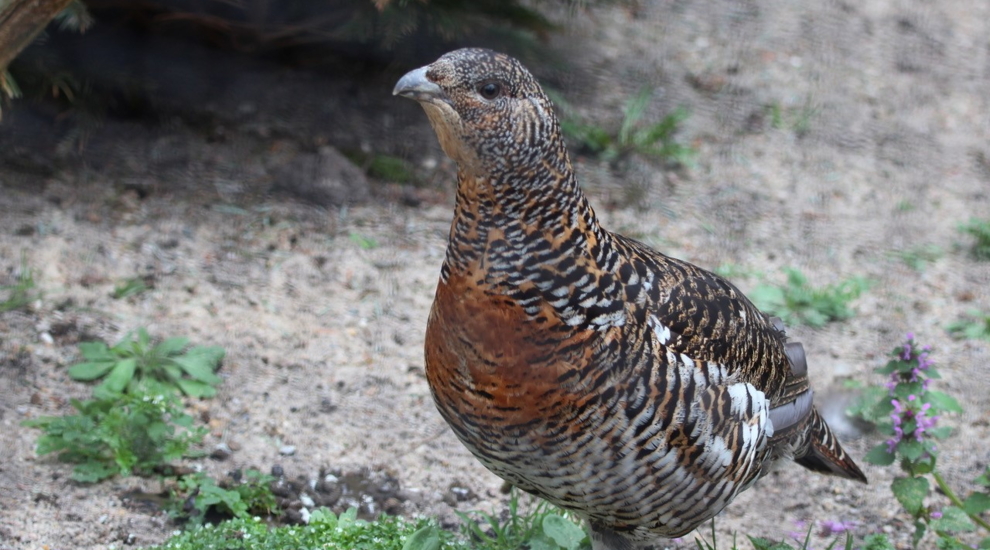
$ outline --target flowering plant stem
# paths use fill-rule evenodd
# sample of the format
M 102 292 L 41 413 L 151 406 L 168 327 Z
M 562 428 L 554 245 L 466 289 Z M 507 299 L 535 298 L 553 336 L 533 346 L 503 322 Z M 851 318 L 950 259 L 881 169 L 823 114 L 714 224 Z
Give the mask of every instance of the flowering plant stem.
M 954 505 L 962 509 L 966 510 L 967 506 L 956 494 L 946 482 L 942 476 L 938 471 L 934 470 L 931 473 L 939 488 Z M 990 533 L 990 523 L 982 519 L 979 514 L 968 513 L 969 518 L 975 523 Z

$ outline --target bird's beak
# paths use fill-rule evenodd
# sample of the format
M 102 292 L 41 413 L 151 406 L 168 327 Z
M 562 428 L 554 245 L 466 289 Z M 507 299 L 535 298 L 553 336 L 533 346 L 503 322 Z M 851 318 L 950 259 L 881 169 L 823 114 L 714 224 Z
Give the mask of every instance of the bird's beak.
M 422 67 L 406 73 L 397 83 L 393 91 L 393 95 L 397 95 L 409 98 L 418 101 L 423 101 L 438 98 L 441 93 L 441 88 L 436 84 L 426 78 L 427 67 Z

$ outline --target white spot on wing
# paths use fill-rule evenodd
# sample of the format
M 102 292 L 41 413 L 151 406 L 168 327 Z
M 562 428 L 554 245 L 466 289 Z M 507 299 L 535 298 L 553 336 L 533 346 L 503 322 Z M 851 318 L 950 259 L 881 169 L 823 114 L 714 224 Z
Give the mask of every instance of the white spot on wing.
M 648 320 L 649 324 L 653 329 L 658 341 L 661 345 L 665 345 L 670 341 L 671 335 L 670 329 L 659 321 L 659 320 L 655 315 L 651 315 Z

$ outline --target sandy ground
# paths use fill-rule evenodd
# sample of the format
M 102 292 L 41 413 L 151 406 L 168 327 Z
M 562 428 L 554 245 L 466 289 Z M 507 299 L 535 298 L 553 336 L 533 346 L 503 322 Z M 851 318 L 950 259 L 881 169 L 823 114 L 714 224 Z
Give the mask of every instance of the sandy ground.
M 321 469 L 380 471 L 399 480 L 404 514 L 434 514 L 452 522 L 454 508 L 490 510 L 500 505 L 499 480 L 484 470 L 454 438 L 434 409 L 423 373 L 423 333 L 451 217 L 451 174 L 432 138 L 409 142 L 408 135 L 431 137 L 425 117 L 414 105 L 401 105 L 387 125 L 371 115 L 372 135 L 392 135 L 385 150 L 406 150 L 413 162 L 439 166 L 418 207 L 382 197 L 363 206 L 327 210 L 279 196 L 258 196 L 236 183 L 237 174 L 190 170 L 153 173 L 154 184 L 139 193 L 129 183 L 148 159 L 37 175 L 0 167 L 0 285 L 11 284 L 23 265 L 33 269 L 42 297 L 25 310 L 0 314 L 0 548 L 92 549 L 160 543 L 175 529 L 164 515 L 125 502 L 124 492 L 160 490 L 157 480 L 128 477 L 86 487 L 69 481 L 70 467 L 33 454 L 38 431 L 19 426 L 24 419 L 69 412 L 68 397 L 88 397 L 89 388 L 66 377 L 80 340 L 115 340 L 141 325 L 157 336 L 188 335 L 195 343 L 223 346 L 227 351 L 219 397 L 188 404 L 210 426 L 209 447 L 225 441 L 237 450 L 226 461 L 202 460 L 194 464 L 219 477 L 236 468 L 281 466 L 288 476 L 315 479 Z M 622 174 L 582 158 L 575 164 L 606 226 L 637 237 L 662 251 L 711 268 L 726 264 L 782 282 L 781 267 L 799 267 L 816 286 L 864 275 L 876 283 L 856 304 L 856 318 L 817 330 L 797 326 L 790 331 L 805 344 L 820 406 L 830 411 L 853 456 L 862 456 L 880 436 L 859 434 L 841 418 L 844 380 L 879 383 L 872 371 L 909 330 L 934 347 L 945 378 L 937 386 L 959 397 L 967 413 L 943 420 L 958 432 L 942 445 L 941 463 L 951 484 L 962 488 L 990 462 L 990 385 L 986 374 L 990 342 L 949 340 L 944 327 L 971 307 L 990 311 L 990 265 L 967 258 L 958 225 L 973 216 L 990 218 L 990 4 L 976 0 L 940 4 L 884 0 L 795 4 L 781 0 L 766 2 L 642 2 L 637 9 L 610 8 L 561 17 L 572 28 L 551 45 L 571 69 L 541 67 L 535 71 L 592 119 L 616 127 L 623 104 L 648 82 L 656 89 L 646 120 L 656 120 L 680 104 L 692 110 L 681 136 L 699 149 L 695 166 L 677 173 L 635 158 Z M 869 487 L 819 477 L 787 464 L 735 501 L 716 523 L 719 532 L 783 538 L 802 520 L 855 520 L 858 534 L 886 531 L 906 545 L 910 522 L 886 490 L 894 471 L 865 465 Z M 262 139 L 241 147 L 213 143 L 180 126 L 166 130 L 200 148 L 191 164 L 216 155 L 249 168 L 274 149 Z M 148 276 L 155 288 L 130 300 L 111 299 L 114 285 L 133 276 Z M 926 245 L 938 246 L 939 257 L 916 272 L 897 256 Z M 476 497 L 457 503 L 449 487 L 469 487 Z M 736 279 L 745 291 L 760 281 L 752 276 Z

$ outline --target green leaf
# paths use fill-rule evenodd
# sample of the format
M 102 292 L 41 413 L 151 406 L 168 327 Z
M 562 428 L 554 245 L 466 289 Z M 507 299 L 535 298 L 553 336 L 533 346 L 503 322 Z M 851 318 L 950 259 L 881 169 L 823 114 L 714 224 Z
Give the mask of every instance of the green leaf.
M 935 467 L 935 460 L 931 457 L 927 457 L 927 459 L 922 459 L 914 461 L 908 461 L 902 462 L 902 469 L 916 476 L 931 473 Z
M 212 397 L 216 395 L 216 391 L 214 387 L 208 384 L 195 380 L 183 379 L 175 380 L 175 385 L 185 394 L 191 397 L 204 398 Z
M 934 391 L 928 391 L 926 395 L 926 401 L 931 403 L 932 407 L 939 411 L 959 413 L 963 413 L 963 408 L 961 407 L 956 399 L 942 392 Z
M 936 541 L 936 548 L 939 550 L 972 550 L 971 546 L 965 544 L 953 537 L 943 533 L 939 533 L 939 537 Z
M 194 346 L 188 350 L 184 356 L 189 357 L 196 357 L 215 365 L 219 363 L 225 356 L 225 349 L 219 346 Z
M 929 484 L 927 479 L 922 477 L 898 477 L 891 483 L 891 489 L 894 495 L 897 499 L 908 512 L 915 516 L 920 515 L 924 508 L 923 501 L 929 492 Z
M 941 426 L 934 428 L 929 428 L 925 433 L 936 439 L 943 439 L 949 436 L 952 432 L 952 428 L 948 426 Z
M 223 380 L 213 373 L 216 363 L 212 363 L 200 356 L 191 356 L 186 355 L 181 357 L 176 357 L 170 360 L 172 362 L 177 365 L 190 376 L 199 381 L 212 385 L 217 385 Z
M 864 458 L 865 461 L 875 465 L 884 466 L 892 464 L 895 460 L 895 454 L 887 452 L 887 443 L 881 443 L 873 448 Z
M 339 515 L 338 520 L 338 526 L 342 529 L 347 528 L 353 525 L 358 522 L 357 513 L 357 507 L 351 507 Z
M 971 531 L 975 529 L 975 526 L 964 510 L 954 506 L 948 506 L 942 509 L 942 517 L 931 522 L 930 527 L 934 530 L 952 532 Z
M 979 549 L 982 550 L 986 550 L 990 549 L 990 537 L 981 540 L 979 544 Z
M 887 538 L 885 534 L 874 534 L 866 537 L 863 542 L 864 542 L 863 550 L 896 550 L 896 548 Z
M 559 546 L 543 532 L 536 532 L 533 536 L 528 539 L 525 543 L 529 550 L 560 550 Z
M 869 422 L 876 423 L 884 419 L 884 414 L 878 410 L 885 403 L 889 405 L 889 400 L 888 391 L 885 387 L 879 386 L 872 386 L 867 388 L 863 389 L 853 406 L 849 407 L 846 412 L 849 416 L 861 418 Z
M 435 526 L 426 526 L 421 528 L 408 537 L 402 547 L 402 550 L 439 550 L 440 546 L 439 534 Z
M 913 439 L 899 441 L 897 448 L 897 452 L 904 458 L 911 461 L 915 461 L 922 457 L 926 451 L 926 447 L 923 443 Z
M 135 358 L 131 357 L 122 360 L 117 363 L 110 372 L 103 384 L 107 389 L 116 392 L 122 392 L 133 377 L 135 372 L 137 362 Z
M 897 384 L 894 390 L 895 397 L 904 405 L 910 401 L 909 397 L 914 394 L 915 398 L 925 392 L 922 382 L 902 382 Z
M 647 105 L 650 103 L 653 90 L 648 86 L 640 90 L 636 97 L 629 101 L 624 110 L 624 117 L 619 131 L 618 140 L 620 144 L 624 146 L 630 143 L 630 133 L 636 124 L 642 117 Z
M 544 517 L 542 524 L 544 533 L 555 542 L 559 546 L 568 550 L 576 550 L 580 544 L 586 537 L 584 530 L 573 522 L 561 516 L 555 514 L 551 514 Z
M 915 529 L 912 535 L 912 547 L 917 548 L 920 541 L 924 536 L 927 530 L 927 524 L 920 519 L 916 518 L 914 524 Z
M 107 478 L 114 476 L 118 473 L 118 469 L 111 464 L 94 462 L 85 462 L 74 467 L 72 477 L 74 480 L 85 483 L 95 483 Z
M 980 515 L 985 511 L 990 510 L 990 495 L 983 493 L 973 493 L 963 501 L 963 509 L 967 514 L 974 515 Z
M 107 345 L 102 342 L 84 342 L 79 344 L 80 352 L 83 357 L 91 361 L 116 360 L 115 356 L 111 353 Z
M 764 538 L 748 536 L 749 539 L 755 550 L 796 550 L 790 545 L 783 542 L 776 542 Z
M 337 516 L 330 510 L 324 507 L 320 507 L 313 511 L 310 516 L 310 524 L 324 524 L 331 530 L 335 529 L 337 525 Z
M 77 364 L 70 367 L 67 372 L 73 380 L 88 381 L 94 380 L 103 376 L 113 368 L 115 363 L 112 359 L 107 361 L 91 362 L 86 362 Z
M 136 344 L 142 350 L 147 350 L 150 346 L 151 338 L 145 327 L 138 328 L 138 338 Z
M 189 339 L 185 337 L 174 337 L 166 339 L 152 349 L 152 353 L 159 357 L 170 357 L 180 353 L 189 345 Z

